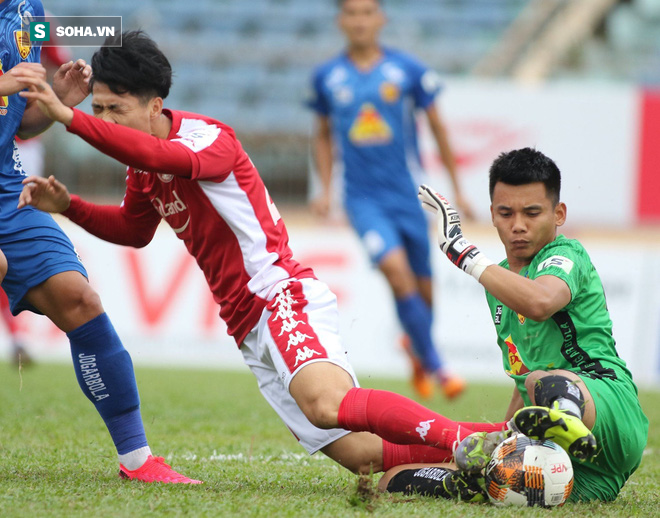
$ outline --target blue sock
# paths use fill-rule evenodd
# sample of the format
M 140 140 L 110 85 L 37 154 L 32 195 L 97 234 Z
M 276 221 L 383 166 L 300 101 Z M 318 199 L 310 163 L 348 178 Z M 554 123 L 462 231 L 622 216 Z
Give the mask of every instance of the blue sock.
M 431 336 L 432 320 L 432 311 L 418 292 L 400 299 L 396 299 L 396 307 L 399 318 L 404 329 L 412 341 L 412 346 L 414 351 L 427 371 L 434 373 L 441 367 L 441 362 L 438 354 L 436 350 Z
M 77 380 L 85 396 L 92 402 L 103 419 L 108 429 L 119 454 L 123 454 L 148 445 L 139 409 L 140 402 L 131 359 L 123 345 L 107 315 L 104 313 L 68 333 Z

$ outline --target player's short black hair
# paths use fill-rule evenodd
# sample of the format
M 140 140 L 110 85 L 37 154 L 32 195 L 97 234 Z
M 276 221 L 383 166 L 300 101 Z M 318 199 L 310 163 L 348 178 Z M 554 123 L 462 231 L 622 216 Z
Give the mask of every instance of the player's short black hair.
M 165 99 L 169 93 L 172 82 L 172 69 L 168 60 L 156 44 L 145 32 L 137 30 L 124 32 L 121 36 L 121 47 L 104 46 L 95 52 L 91 60 L 92 72 L 92 78 L 90 82 L 90 90 L 95 82 L 105 83 L 113 93 L 120 94 L 128 93 L 136 96 L 146 101 L 157 96 Z M 104 45 L 110 45 L 118 42 L 118 37 L 108 37 Z
M 545 185 L 547 195 L 555 205 L 559 202 L 561 185 L 561 173 L 554 161 L 536 149 L 530 148 L 524 148 L 501 153 L 491 166 L 489 173 L 489 189 L 491 201 L 496 183 L 500 182 L 511 185 L 523 185 L 536 182 L 541 182 Z

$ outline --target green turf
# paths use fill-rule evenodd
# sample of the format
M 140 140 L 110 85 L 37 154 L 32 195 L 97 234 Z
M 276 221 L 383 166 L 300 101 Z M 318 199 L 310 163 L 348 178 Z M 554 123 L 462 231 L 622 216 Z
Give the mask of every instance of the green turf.
M 321 455 L 307 456 L 258 393 L 253 377 L 248 373 L 194 370 L 137 369 L 145 424 L 152 449 L 184 474 L 205 480 L 202 486 L 150 485 L 119 480 L 114 449 L 103 423 L 78 388 L 71 366 L 39 364 L 20 373 L 10 365 L 0 363 L 0 517 L 36 516 L 242 516 L 424 516 L 463 517 L 519 515 L 523 510 L 498 509 L 489 505 L 470 505 L 419 497 L 407 498 L 371 494 L 368 485 L 377 483 L 377 474 L 359 490 L 357 478 Z M 660 491 L 660 392 L 641 392 L 642 403 L 651 422 L 650 439 L 644 461 L 614 504 L 569 504 L 558 510 L 524 510 L 524 516 L 588 516 L 657 516 Z M 500 420 L 511 392 L 508 386 L 472 385 L 459 402 L 449 404 L 438 398 L 428 403 L 433 409 L 461 420 Z M 362 377 L 363 386 L 389 389 L 411 395 L 405 382 Z

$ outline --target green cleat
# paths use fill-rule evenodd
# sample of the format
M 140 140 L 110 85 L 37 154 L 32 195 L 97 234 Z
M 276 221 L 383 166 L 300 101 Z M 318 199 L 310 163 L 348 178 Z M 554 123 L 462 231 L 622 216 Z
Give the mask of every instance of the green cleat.
M 544 440 L 550 440 L 556 443 L 572 456 L 582 462 L 591 458 L 597 453 L 597 443 L 595 437 L 579 418 L 560 409 L 536 406 L 524 407 L 516 413 L 513 418 L 516 428 L 523 434 L 533 439 Z
M 490 462 L 493 451 L 498 445 L 512 434 L 511 429 L 497 432 L 476 432 L 464 438 L 458 445 L 454 451 L 454 460 L 459 470 L 464 472 L 473 473 L 481 472 L 487 465 Z
M 453 498 L 462 502 L 475 503 L 480 503 L 489 501 L 486 486 L 485 478 L 483 474 L 467 473 L 458 471 L 454 471 L 449 476 L 444 479 L 443 484 L 448 494 L 452 495 Z

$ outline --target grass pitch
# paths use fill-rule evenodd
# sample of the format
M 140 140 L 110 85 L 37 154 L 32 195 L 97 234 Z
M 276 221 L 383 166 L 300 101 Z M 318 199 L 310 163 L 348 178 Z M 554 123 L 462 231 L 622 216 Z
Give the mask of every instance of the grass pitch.
M 379 495 L 373 489 L 380 475 L 359 479 L 320 454 L 308 456 L 261 397 L 250 372 L 235 372 L 136 368 L 143 414 L 151 449 L 184 474 L 206 481 L 202 486 L 150 485 L 120 480 L 114 447 L 100 418 L 79 390 L 71 365 L 40 364 L 20 372 L 8 364 L 0 364 L 0 517 L 144 516 L 332 516 L 438 516 L 449 517 L 514 516 L 522 513 L 526 516 L 657 516 L 660 488 L 660 392 L 641 391 L 642 404 L 651 422 L 648 447 L 640 469 L 635 473 L 616 502 L 609 504 L 569 504 L 555 510 L 498 508 L 488 505 L 471 505 L 428 498 Z M 451 405 L 438 397 L 426 403 L 435 410 L 461 420 L 499 420 L 504 412 L 512 390 L 509 386 L 472 384 L 465 396 Z M 362 386 L 392 390 L 411 396 L 407 382 L 361 377 Z

